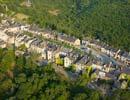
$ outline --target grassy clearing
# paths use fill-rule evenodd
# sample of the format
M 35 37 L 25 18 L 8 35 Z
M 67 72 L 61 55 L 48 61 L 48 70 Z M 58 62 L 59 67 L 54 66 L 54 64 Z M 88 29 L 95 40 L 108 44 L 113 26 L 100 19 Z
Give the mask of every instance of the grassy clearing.
M 47 11 L 52 15 L 57 16 L 60 12 L 60 10 L 59 9 L 56 9 L 52 10 Z
M 14 15 L 15 18 L 22 21 L 22 20 L 26 20 L 30 17 L 22 13 L 18 13 Z

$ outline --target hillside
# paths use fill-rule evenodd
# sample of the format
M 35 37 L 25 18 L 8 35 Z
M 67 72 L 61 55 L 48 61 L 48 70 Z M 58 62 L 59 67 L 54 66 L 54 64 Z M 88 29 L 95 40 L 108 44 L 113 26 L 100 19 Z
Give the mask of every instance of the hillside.
M 125 50 L 130 51 L 130 19 L 129 21 L 130 15 L 130 0 L 30 0 L 32 4 L 32 6 L 31 7 L 27 7 L 24 5 L 22 5 L 25 0 L 5 0 L 5 2 L 8 6 L 10 10 L 20 13 L 23 13 L 30 16 L 30 17 L 28 21 L 30 23 L 34 22 L 38 24 L 42 27 L 47 27 L 51 28 L 60 32 L 64 32 L 71 35 L 75 35 L 77 37 L 84 38 L 82 37 L 88 36 L 90 37 L 99 39 L 117 48 L 120 48 Z

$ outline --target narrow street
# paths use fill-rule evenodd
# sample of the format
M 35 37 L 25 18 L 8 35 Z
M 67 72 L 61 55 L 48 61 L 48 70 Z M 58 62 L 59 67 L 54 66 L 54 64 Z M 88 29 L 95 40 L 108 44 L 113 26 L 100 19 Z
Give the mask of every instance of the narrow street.
M 122 62 L 117 61 L 113 58 L 110 57 L 103 53 L 99 51 L 94 50 L 94 49 L 88 47 L 84 47 L 87 49 L 83 49 L 79 48 L 81 50 L 87 53 L 89 53 L 90 50 L 92 54 L 93 55 L 97 57 L 103 61 L 104 63 L 108 63 L 111 62 L 116 65 L 121 66 L 125 64 L 120 63 Z

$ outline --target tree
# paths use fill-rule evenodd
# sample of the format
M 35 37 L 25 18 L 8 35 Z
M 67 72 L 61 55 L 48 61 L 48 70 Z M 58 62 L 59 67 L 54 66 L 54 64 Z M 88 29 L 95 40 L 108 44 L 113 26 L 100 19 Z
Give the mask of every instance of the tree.
M 26 44 L 23 44 L 17 48 L 21 51 L 25 51 L 27 49 L 25 45 Z
M 62 60 L 59 56 L 57 59 L 56 57 L 56 64 L 59 65 L 64 65 L 63 58 Z
M 74 100 L 87 100 L 88 97 L 87 96 L 85 93 L 80 93 L 76 95 L 73 99 Z M 96 100 L 96 99 L 95 98 L 95 100 Z
M 107 97 L 108 99 L 109 100 L 129 100 L 130 96 L 130 91 L 128 90 L 119 90 L 121 89 L 117 90 L 114 91 L 112 96 Z
M 3 58 L 1 62 L 1 66 L 2 66 L 0 69 L 2 72 L 7 72 L 7 70 L 12 70 L 15 66 L 15 59 L 14 52 L 12 50 L 8 50 L 7 52 L 6 50 L 6 53 Z
M 7 91 L 9 91 L 13 85 L 12 82 L 12 80 L 8 79 L 5 80 L 0 83 L 0 98 L 3 99 L 5 98 L 3 97 L 5 97 L 10 94 L 8 94 L 9 92 Z
M 87 66 L 87 68 L 86 69 L 78 79 L 78 83 L 76 84 L 79 84 L 81 86 L 86 86 L 88 82 L 92 81 L 91 80 L 91 76 L 92 68 L 91 66 Z
M 22 83 L 26 82 L 26 75 L 23 73 L 19 74 L 15 79 L 15 83 L 19 84 Z

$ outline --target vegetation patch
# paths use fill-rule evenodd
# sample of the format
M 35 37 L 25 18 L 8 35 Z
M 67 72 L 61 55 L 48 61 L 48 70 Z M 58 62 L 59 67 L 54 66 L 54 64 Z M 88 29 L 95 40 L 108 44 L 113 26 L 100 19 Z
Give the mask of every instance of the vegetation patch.
M 60 11 L 61 10 L 56 9 L 54 10 L 49 10 L 48 12 L 52 15 L 56 16 L 59 15 Z
M 26 2 L 25 1 L 21 3 L 20 6 L 26 6 Z
M 26 20 L 30 17 L 22 13 L 18 13 L 14 15 L 15 18 L 19 20 Z

